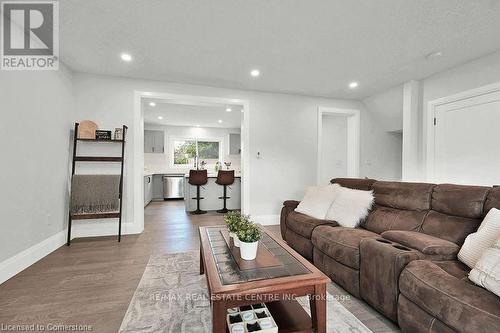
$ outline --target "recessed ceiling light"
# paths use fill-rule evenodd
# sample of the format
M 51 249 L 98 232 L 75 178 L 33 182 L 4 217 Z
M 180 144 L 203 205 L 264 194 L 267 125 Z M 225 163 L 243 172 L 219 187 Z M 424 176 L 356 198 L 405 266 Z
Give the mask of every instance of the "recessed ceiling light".
M 444 54 L 440 51 L 436 51 L 436 52 L 431 53 L 427 55 L 426 54 L 426 59 L 431 59 L 440 57 Z
M 218 120 L 218 123 L 222 123 L 223 121 L 222 120 Z
M 121 55 L 121 59 L 126 62 L 128 62 L 132 61 L 132 56 L 130 54 L 126 53 L 122 53 Z
M 358 87 L 359 83 L 358 85 L 358 82 L 354 81 L 349 83 L 349 88 L 353 89 Z
M 151 102 L 150 101 L 149 106 L 154 107 L 156 106 L 156 103 L 155 102 Z
M 161 120 L 164 118 L 162 116 L 158 116 L 158 119 Z
M 229 107 L 227 107 L 226 110 L 226 112 L 230 112 L 233 110 Z
M 250 73 L 252 77 L 258 77 L 260 75 L 260 71 L 257 69 L 252 69 Z

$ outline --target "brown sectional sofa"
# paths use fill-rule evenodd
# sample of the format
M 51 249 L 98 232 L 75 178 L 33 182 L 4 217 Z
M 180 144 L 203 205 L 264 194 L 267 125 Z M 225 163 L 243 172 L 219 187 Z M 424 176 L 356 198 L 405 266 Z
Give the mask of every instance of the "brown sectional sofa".
M 456 256 L 467 235 L 475 232 L 485 215 L 493 207 L 500 208 L 500 188 L 443 184 L 439 185 L 432 184 L 376 181 L 372 179 L 343 179 L 331 180 L 345 187 L 374 191 L 375 204 L 368 216 L 358 229 L 340 227 L 335 221 L 319 220 L 294 211 L 299 201 L 285 201 L 281 214 L 281 234 L 289 245 L 312 262 L 333 280 L 353 295 L 362 299 L 399 325 L 404 332 L 489 332 L 500 331 L 500 298 L 468 280 L 469 268 L 457 260 Z

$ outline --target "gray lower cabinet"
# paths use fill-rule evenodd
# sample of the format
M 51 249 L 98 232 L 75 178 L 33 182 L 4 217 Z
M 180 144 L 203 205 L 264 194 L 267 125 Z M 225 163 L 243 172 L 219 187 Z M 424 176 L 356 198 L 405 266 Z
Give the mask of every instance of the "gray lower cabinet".
M 152 189 L 152 195 L 153 199 L 160 200 L 158 199 L 163 199 L 163 174 L 154 174 L 153 177 L 152 184 L 153 182 Z
M 164 131 L 158 130 L 145 130 L 144 133 L 144 153 L 164 153 L 164 144 L 165 138 Z
M 152 201 L 153 197 L 153 176 L 145 176 L 144 179 L 144 206 L 146 206 Z

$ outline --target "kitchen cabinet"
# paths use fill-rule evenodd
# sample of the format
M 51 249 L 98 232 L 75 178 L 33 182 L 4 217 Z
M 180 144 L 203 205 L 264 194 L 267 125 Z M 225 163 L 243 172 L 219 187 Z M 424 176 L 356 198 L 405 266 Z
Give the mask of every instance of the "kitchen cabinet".
M 152 201 L 153 197 L 153 176 L 151 175 L 144 177 L 144 206 L 146 206 Z
M 241 136 L 240 134 L 232 133 L 230 134 L 229 135 L 229 148 L 228 155 L 239 155 L 241 152 Z
M 153 185 L 152 186 L 153 190 L 152 191 L 152 195 L 153 199 L 158 200 L 163 199 L 163 174 L 155 174 L 152 181 Z
M 144 133 L 144 153 L 164 153 L 164 142 L 165 140 L 164 131 L 158 130 L 145 130 Z
M 200 201 L 200 207 L 202 210 L 213 211 L 223 208 L 223 200 L 219 199 L 223 193 L 223 186 L 216 184 L 217 177 L 215 176 L 209 176 L 207 184 L 200 189 L 201 195 L 204 199 Z M 234 183 L 227 188 L 227 196 L 230 197 L 227 201 L 227 208 L 233 210 L 241 209 L 241 177 L 237 176 L 235 179 Z M 196 186 L 190 185 L 188 181 L 187 175 L 184 184 L 184 200 L 186 208 L 186 211 L 192 211 L 196 209 L 197 204 L 195 199 L 196 195 Z

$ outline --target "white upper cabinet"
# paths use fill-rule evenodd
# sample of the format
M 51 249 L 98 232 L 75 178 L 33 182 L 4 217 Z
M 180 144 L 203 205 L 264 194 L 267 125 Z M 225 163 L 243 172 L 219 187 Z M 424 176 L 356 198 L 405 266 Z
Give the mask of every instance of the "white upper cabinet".
M 144 153 L 164 153 L 164 131 L 158 130 L 145 130 L 144 133 Z
M 228 155 L 239 155 L 241 152 L 241 136 L 240 134 L 232 133 L 230 135 L 229 133 Z

